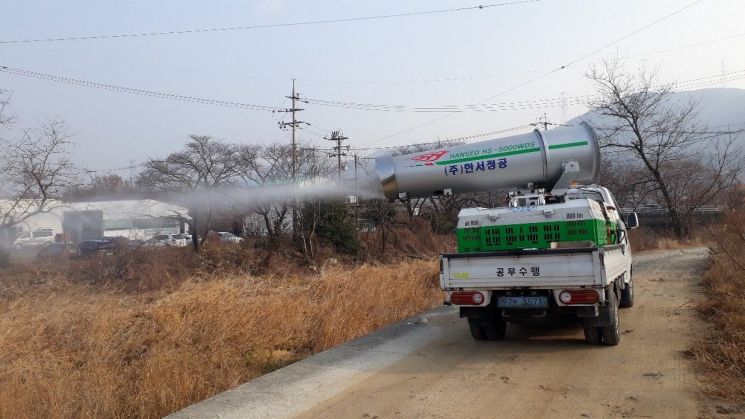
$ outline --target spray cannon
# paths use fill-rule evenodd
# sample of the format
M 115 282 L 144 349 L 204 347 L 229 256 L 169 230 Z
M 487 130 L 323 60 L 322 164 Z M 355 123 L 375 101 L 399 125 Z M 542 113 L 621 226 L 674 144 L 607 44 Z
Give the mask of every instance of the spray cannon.
M 490 191 L 500 189 L 533 190 L 544 188 L 556 195 L 563 195 L 574 183 L 591 182 L 597 177 L 600 169 L 600 153 L 596 134 L 589 124 L 582 122 L 579 126 L 558 128 L 548 131 L 535 130 L 529 133 L 429 151 L 395 156 L 386 155 L 376 158 L 376 167 L 385 196 L 391 199 L 399 199 L 448 195 L 452 193 Z
M 587 342 L 594 344 L 617 345 L 620 339 L 618 308 L 633 306 L 632 260 L 627 231 L 638 226 L 636 214 L 621 215 L 618 203 L 607 188 L 593 183 L 600 170 L 599 145 L 593 127 L 583 122 L 579 126 L 540 131 L 480 142 L 397 156 L 383 156 L 375 159 L 384 194 L 391 199 L 419 198 L 465 192 L 509 190 L 509 205 L 492 208 L 460 208 L 455 231 L 457 253 L 441 253 L 439 283 L 446 296 L 445 304 L 458 307 L 460 316 L 467 318 L 471 336 L 477 340 L 504 340 L 507 323 L 530 323 L 574 315 L 582 324 Z

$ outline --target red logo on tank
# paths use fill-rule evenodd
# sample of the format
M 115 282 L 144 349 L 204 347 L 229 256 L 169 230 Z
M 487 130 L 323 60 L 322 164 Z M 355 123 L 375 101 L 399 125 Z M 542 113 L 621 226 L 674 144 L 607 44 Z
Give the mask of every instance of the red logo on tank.
M 412 160 L 423 163 L 426 165 L 432 165 L 436 161 L 443 157 L 449 151 L 442 150 L 440 151 L 432 152 L 419 155 L 410 159 Z

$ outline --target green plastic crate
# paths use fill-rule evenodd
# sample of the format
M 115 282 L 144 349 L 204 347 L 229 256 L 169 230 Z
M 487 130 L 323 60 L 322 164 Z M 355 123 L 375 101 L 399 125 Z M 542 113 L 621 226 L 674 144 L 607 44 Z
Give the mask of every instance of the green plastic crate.
M 561 221 L 510 225 L 500 225 L 464 228 L 457 229 L 456 234 L 458 249 L 458 253 L 510 250 L 532 248 L 545 249 L 551 247 L 551 242 L 591 241 L 598 246 L 604 246 L 609 244 L 606 221 L 594 219 L 586 220 Z M 611 226 L 611 232 L 615 228 Z

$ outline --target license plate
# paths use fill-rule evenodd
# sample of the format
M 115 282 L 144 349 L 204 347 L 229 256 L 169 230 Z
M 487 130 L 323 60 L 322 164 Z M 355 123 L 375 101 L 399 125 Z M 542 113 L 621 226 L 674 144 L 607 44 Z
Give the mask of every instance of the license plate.
M 546 296 L 500 296 L 498 299 L 498 307 L 503 308 L 548 308 L 548 300 Z

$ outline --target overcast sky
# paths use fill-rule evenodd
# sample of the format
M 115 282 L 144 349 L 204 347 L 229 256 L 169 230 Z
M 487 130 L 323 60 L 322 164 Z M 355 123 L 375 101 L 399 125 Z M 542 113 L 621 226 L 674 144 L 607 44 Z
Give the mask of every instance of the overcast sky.
M 745 70 L 745 0 L 703 0 L 684 11 L 579 62 L 505 94 L 497 95 L 598 49 L 693 2 L 689 0 L 544 0 L 535 2 L 479 10 L 331 24 L 146 37 L 11 44 L 0 44 L 0 65 L 133 88 L 269 106 L 290 107 L 284 96 L 289 94 L 293 77 L 301 97 L 361 103 L 431 106 L 472 104 L 496 95 L 488 103 L 580 96 L 592 93 L 592 85 L 582 76 L 594 61 L 615 56 L 637 56 L 625 61 L 629 69 L 658 66 L 665 81 L 687 80 Z M 83 167 L 97 169 L 125 166 L 180 149 L 189 134 L 204 134 L 239 143 L 289 142 L 289 133 L 279 130 L 276 123 L 286 115 L 129 95 L 0 73 L 0 87 L 13 91 L 13 111 L 18 117 L 17 129 L 35 124 L 40 118 L 63 118 L 75 133 L 75 160 Z M 430 0 L 325 1 L 255 0 L 102 1 L 0 0 L 0 41 L 238 26 L 379 15 L 479 5 L 478 1 Z M 352 146 L 377 147 L 472 135 L 534 122 L 545 110 L 517 110 L 459 113 L 411 130 L 444 114 L 337 109 L 304 103 L 299 118 L 315 125 L 314 132 L 303 130 L 299 138 L 322 146 L 325 142 L 318 136 L 328 129 L 343 129 Z M 558 122 L 563 117 L 560 105 L 546 109 L 549 119 Z M 566 119 L 586 111 L 580 104 L 566 107 Z M 677 48 L 733 35 L 743 36 L 683 49 Z M 745 78 L 726 82 L 727 87 L 745 88 Z M 714 78 L 711 87 L 723 85 Z M 451 78 L 455 81 L 422 81 Z

